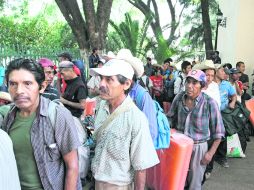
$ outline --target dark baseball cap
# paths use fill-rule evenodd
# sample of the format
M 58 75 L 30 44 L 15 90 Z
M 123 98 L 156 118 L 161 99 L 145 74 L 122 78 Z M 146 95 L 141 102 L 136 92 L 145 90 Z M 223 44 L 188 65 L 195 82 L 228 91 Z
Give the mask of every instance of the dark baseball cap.
M 69 60 L 70 61 L 72 61 L 72 55 L 68 52 L 63 52 L 57 55 L 59 57 L 63 57 Z
M 231 68 L 230 70 L 230 74 L 234 74 L 241 73 L 240 70 L 239 70 L 235 68 Z

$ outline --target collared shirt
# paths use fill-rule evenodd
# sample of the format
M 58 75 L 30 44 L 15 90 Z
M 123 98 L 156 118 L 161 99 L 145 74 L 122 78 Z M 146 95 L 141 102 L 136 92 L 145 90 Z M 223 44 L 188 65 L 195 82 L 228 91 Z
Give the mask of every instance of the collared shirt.
M 176 96 L 171 106 L 169 113 L 172 128 L 175 128 L 191 138 L 195 141 L 205 141 L 211 138 L 215 139 L 219 139 L 223 137 L 225 133 L 225 129 L 223 123 L 220 111 L 217 104 L 215 100 L 211 98 L 202 92 L 200 94 L 196 99 L 194 108 L 191 110 L 186 109 L 185 102 L 186 94 L 183 92 Z
M 121 109 L 121 106 L 132 105 L 129 110 L 119 114 L 106 128 L 102 129 L 100 137 L 96 141 L 95 155 L 93 159 L 91 168 L 95 179 L 99 181 L 105 182 L 117 185 L 127 185 L 133 182 L 135 170 L 143 170 L 151 167 L 155 165 L 159 162 L 149 131 L 148 122 L 145 116 L 133 103 L 131 98 L 128 95 L 121 105 L 117 109 Z M 101 100 L 99 108 L 100 108 L 97 113 L 95 121 L 95 125 L 98 129 L 110 114 L 109 109 L 109 104 L 105 100 Z
M 154 143 L 156 140 L 158 135 L 158 131 L 156 113 L 154 108 L 154 104 L 153 100 L 148 92 L 143 92 L 144 94 L 142 98 L 142 104 L 139 104 L 143 106 L 138 108 L 146 115 L 146 116 L 148 120 L 151 137 L 152 137 Z M 130 97 L 135 101 L 137 98 L 138 94 L 145 90 L 144 88 L 139 85 L 140 84 L 135 83 L 129 93 Z M 136 104 L 137 106 L 139 105 L 137 104 Z
M 232 85 L 231 86 L 230 82 L 223 80 L 219 85 L 220 96 L 221 100 L 221 106 L 220 110 L 223 110 L 227 108 L 229 103 L 229 97 L 235 95 L 236 95 L 236 91 Z
M 62 106 L 58 105 L 56 107 L 56 119 L 55 126 L 52 126 L 51 122 L 48 116 L 48 107 L 50 100 L 41 96 L 39 106 L 36 113 L 36 118 L 33 123 L 30 134 L 31 134 L 31 141 L 34 152 L 35 161 L 37 165 L 40 178 L 44 189 L 51 190 L 63 190 L 65 185 L 66 169 L 64 161 L 63 156 L 73 150 L 77 150 L 80 145 L 78 138 L 77 132 L 73 125 L 74 122 L 72 116 L 69 111 Z M 15 119 L 18 108 L 14 107 L 8 115 L 4 121 L 3 125 L 3 129 L 8 133 L 10 132 L 10 129 Z M 79 178 L 77 186 L 77 190 L 82 190 L 81 184 Z
M 42 94 L 42 96 L 51 100 L 60 99 L 60 95 L 56 88 L 55 88 L 50 85 L 48 85 Z
M 3 190 L 20 190 L 20 184 L 19 179 L 16 162 L 13 150 L 13 146 L 12 142 L 7 133 L 0 129 L 0 189 Z

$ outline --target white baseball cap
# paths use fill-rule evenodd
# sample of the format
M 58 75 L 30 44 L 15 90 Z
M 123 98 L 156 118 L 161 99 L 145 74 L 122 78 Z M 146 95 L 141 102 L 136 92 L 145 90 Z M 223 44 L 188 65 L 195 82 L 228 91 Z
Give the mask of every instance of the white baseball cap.
M 99 75 L 106 76 L 110 76 L 121 75 L 127 78 L 128 79 L 132 80 L 134 73 L 133 67 L 127 62 L 123 60 L 117 59 L 112 59 L 110 60 L 100 68 L 92 68 L 90 69 L 90 73 L 92 76 Z

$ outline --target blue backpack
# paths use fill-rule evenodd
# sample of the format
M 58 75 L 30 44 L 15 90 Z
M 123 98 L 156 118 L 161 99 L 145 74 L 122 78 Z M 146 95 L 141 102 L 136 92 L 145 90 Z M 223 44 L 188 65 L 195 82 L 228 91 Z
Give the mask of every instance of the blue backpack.
M 158 149 L 169 148 L 170 144 L 170 127 L 169 122 L 165 114 L 164 113 L 163 109 L 162 109 L 157 101 L 153 100 L 154 106 L 155 111 L 156 109 L 157 123 L 158 131 L 158 135 L 156 139 L 156 142 L 154 143 L 155 149 Z M 135 98 L 135 102 L 138 108 L 141 109 L 142 107 L 142 100 L 145 92 L 148 92 L 145 90 L 138 93 L 138 94 Z

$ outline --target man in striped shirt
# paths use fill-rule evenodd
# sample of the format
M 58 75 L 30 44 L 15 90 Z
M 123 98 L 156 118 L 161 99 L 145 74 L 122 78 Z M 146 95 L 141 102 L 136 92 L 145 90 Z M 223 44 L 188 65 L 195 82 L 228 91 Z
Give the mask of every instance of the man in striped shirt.
M 186 182 L 186 185 L 189 190 L 200 190 L 202 189 L 201 185 L 206 166 L 211 160 L 221 140 L 224 135 L 225 131 L 220 112 L 218 105 L 215 100 L 211 98 L 207 95 L 201 92 L 206 83 L 206 78 L 205 73 L 200 70 L 193 70 L 188 73 L 185 84 L 185 91 L 177 95 L 174 100 L 168 115 L 170 118 L 171 126 L 181 132 L 193 139 L 194 143 L 191 159 L 189 167 L 189 171 Z M 212 146 L 208 149 L 207 141 L 211 138 L 214 139 Z

